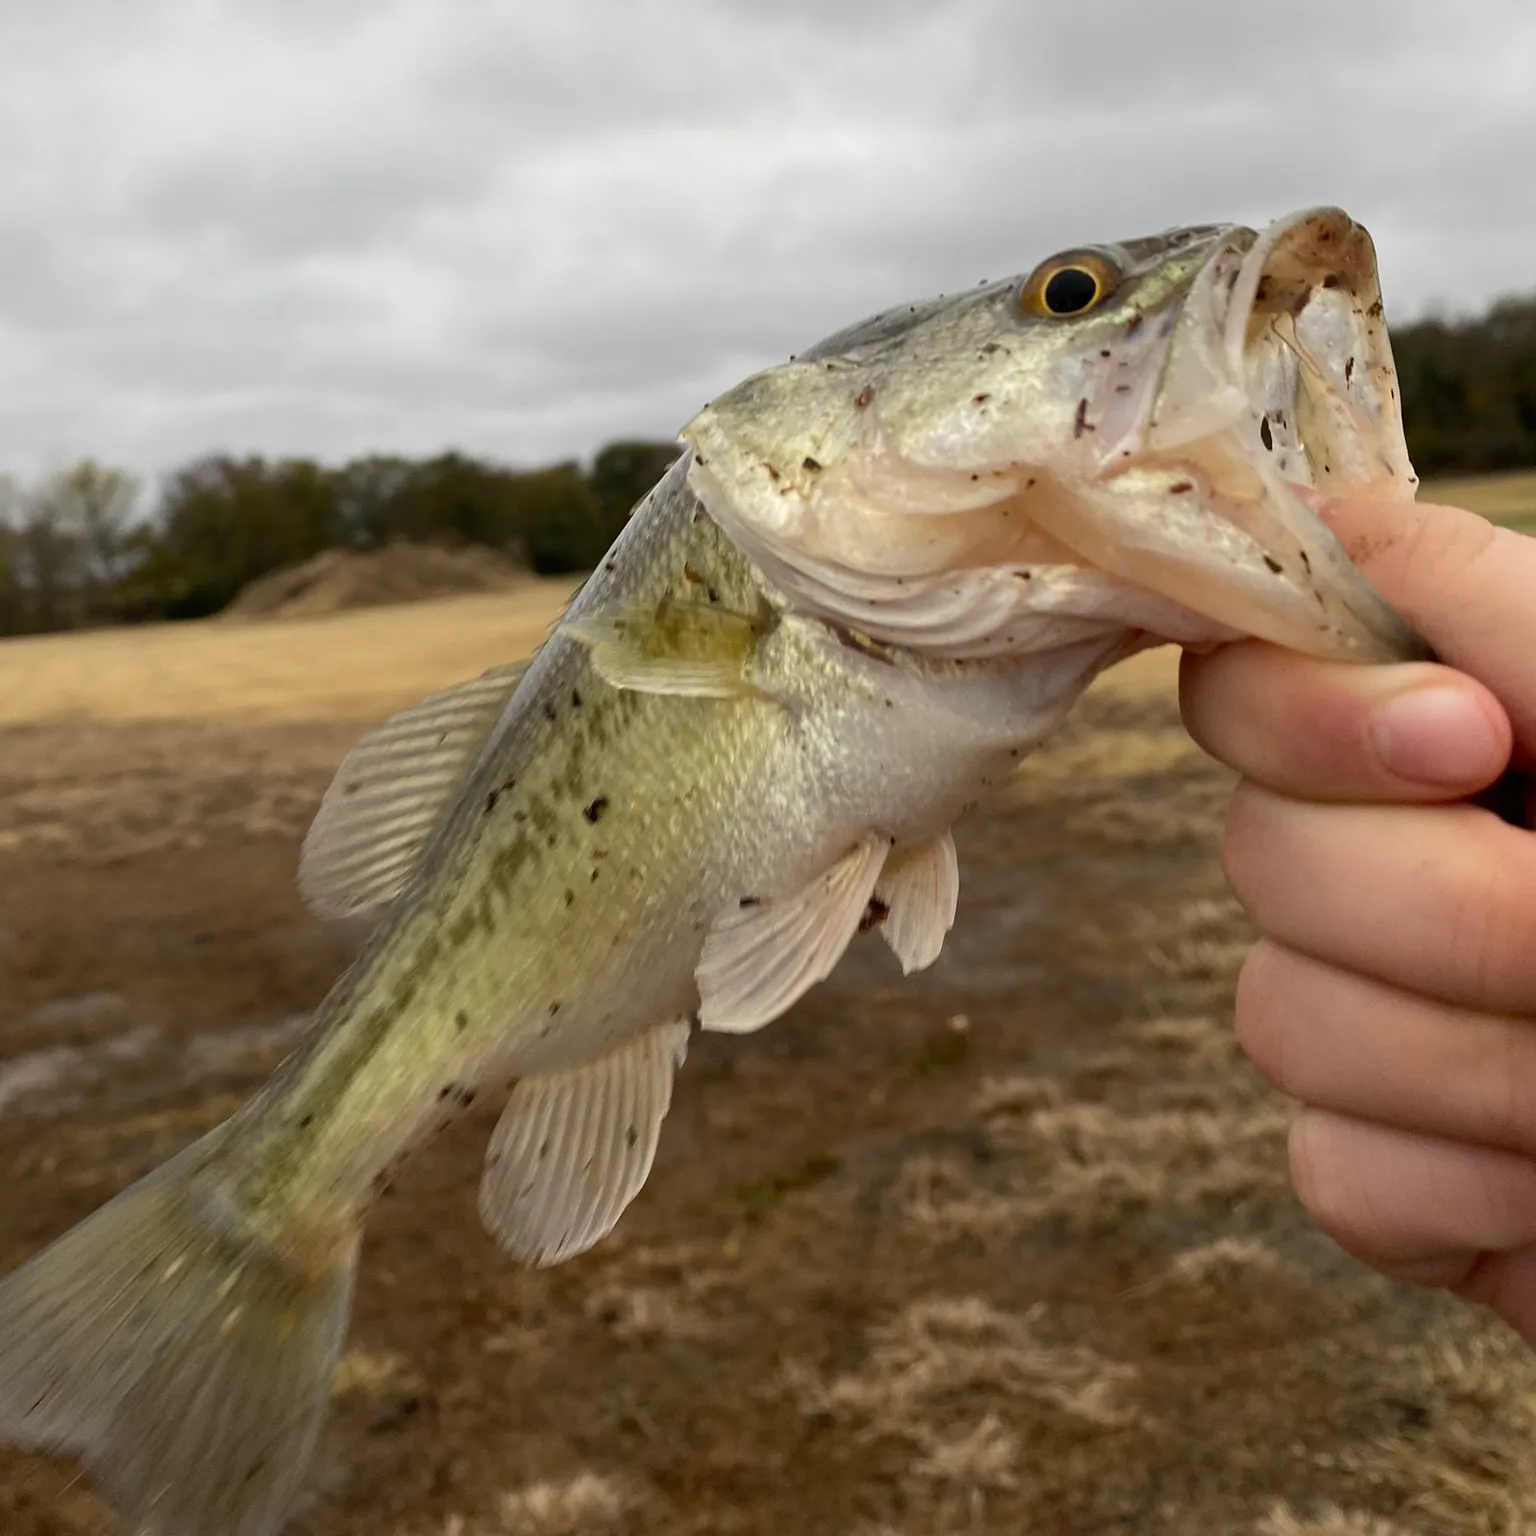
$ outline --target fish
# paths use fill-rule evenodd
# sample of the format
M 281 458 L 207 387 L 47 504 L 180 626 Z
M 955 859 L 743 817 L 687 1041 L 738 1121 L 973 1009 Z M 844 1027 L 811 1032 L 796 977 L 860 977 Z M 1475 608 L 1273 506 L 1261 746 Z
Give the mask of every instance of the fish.
M 346 1334 L 361 1236 L 372 1205 L 408 1156 L 480 1096 L 505 1094 L 479 1186 L 479 1215 L 509 1255 L 532 1266 L 559 1263 L 601 1241 L 644 1186 L 692 1035 L 763 1029 L 830 973 L 860 928 L 876 927 L 906 973 L 934 963 L 956 918 L 960 877 L 952 826 L 1050 734 L 1094 676 L 1157 643 L 1207 648 L 1252 635 L 1315 656 L 1374 662 L 1414 660 L 1427 650 L 1350 561 L 1316 507 L 1340 493 L 1402 503 L 1415 495 L 1371 237 L 1342 210 L 1320 207 L 1255 228 L 1212 224 L 1061 251 L 1020 276 L 880 313 L 727 390 L 682 429 L 679 454 L 532 658 L 432 696 L 366 735 L 339 766 L 301 849 L 299 886 L 315 912 L 369 931 L 295 1050 L 242 1108 L 0 1280 L 0 1440 L 77 1458 L 134 1536 L 273 1536 L 303 1489 Z

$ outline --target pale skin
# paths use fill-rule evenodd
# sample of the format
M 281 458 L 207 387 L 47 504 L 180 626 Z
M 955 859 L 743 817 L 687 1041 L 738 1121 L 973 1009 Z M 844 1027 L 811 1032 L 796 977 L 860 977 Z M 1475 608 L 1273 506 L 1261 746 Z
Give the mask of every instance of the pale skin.
M 1488 1305 L 1536 1344 L 1536 831 L 1536 542 L 1451 508 L 1338 502 L 1322 510 L 1362 569 L 1448 664 L 1362 667 L 1303 659 L 1256 642 L 1184 659 L 1180 697 L 1187 726 L 1202 746 L 1242 774 L 1224 835 L 1223 864 L 1232 887 L 1263 935 L 1242 969 L 1235 1016 L 1242 1047 L 1269 1082 L 1301 1104 L 1290 1140 L 1291 1173 L 1303 1205 L 1344 1249 L 1388 1275 Z M 1502 777 L 1502 818 L 1466 801 Z

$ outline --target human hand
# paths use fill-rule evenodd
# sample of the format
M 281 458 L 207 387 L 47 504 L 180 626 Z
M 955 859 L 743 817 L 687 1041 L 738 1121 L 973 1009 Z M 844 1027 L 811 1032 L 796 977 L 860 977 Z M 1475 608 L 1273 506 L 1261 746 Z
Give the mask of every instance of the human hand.
M 1536 1343 L 1536 832 L 1536 780 L 1516 781 L 1517 827 L 1466 801 L 1512 768 L 1520 776 L 1536 769 L 1536 542 L 1452 508 L 1351 502 L 1322 509 L 1358 564 L 1448 665 L 1362 666 L 1309 660 L 1254 641 L 1183 659 L 1180 707 L 1195 740 L 1243 775 L 1224 834 L 1223 864 L 1235 892 L 1264 935 L 1244 965 L 1235 1002 L 1238 1037 L 1260 1073 L 1303 1106 L 1290 1136 L 1291 1173 L 1303 1204 L 1343 1248 L 1389 1275 L 1486 1303 Z

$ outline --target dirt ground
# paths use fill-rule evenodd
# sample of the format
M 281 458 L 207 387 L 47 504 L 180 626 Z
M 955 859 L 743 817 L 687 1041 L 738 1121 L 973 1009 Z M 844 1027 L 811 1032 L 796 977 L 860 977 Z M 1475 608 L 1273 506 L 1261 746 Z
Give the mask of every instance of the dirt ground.
M 683 1071 L 652 1180 L 608 1242 L 562 1268 L 530 1272 L 501 1257 L 476 1220 L 475 1185 L 497 1107 L 476 1110 L 410 1165 L 376 1212 L 332 1422 L 293 1536 L 1111 1536 L 1456 1536 L 1536 1530 L 1536 1368 L 1507 1331 L 1473 1311 L 1376 1281 L 1314 1233 L 1284 1181 L 1285 1108 L 1244 1065 L 1230 1041 L 1231 985 L 1250 934 L 1221 881 L 1214 850 L 1229 781 L 1183 738 L 1172 702 L 1172 659 L 1158 654 L 1109 677 L 991 808 L 960 827 L 961 917 L 939 964 L 907 982 L 872 936 L 781 1022 L 748 1038 L 702 1037 Z M 298 840 L 337 760 L 366 725 L 429 690 L 528 651 L 567 593 L 537 584 L 515 598 L 479 597 L 271 625 L 197 626 L 0 645 L 0 1271 L 10 1267 L 229 1110 L 265 1077 L 348 958 L 348 940 L 305 914 L 293 890 Z M 104 1536 L 113 1526 L 69 1465 L 0 1452 L 2 1536 Z

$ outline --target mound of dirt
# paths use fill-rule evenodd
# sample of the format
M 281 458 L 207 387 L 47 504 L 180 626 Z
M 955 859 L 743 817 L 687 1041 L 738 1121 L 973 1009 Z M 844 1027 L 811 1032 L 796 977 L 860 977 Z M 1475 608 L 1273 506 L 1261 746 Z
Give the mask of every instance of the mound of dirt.
M 525 570 L 491 548 L 476 546 L 453 549 L 438 546 L 397 543 L 372 551 L 329 549 L 297 565 L 279 569 L 247 585 L 219 616 L 231 620 L 313 617 L 359 608 L 394 604 L 453 595 L 506 590 L 528 579 Z

